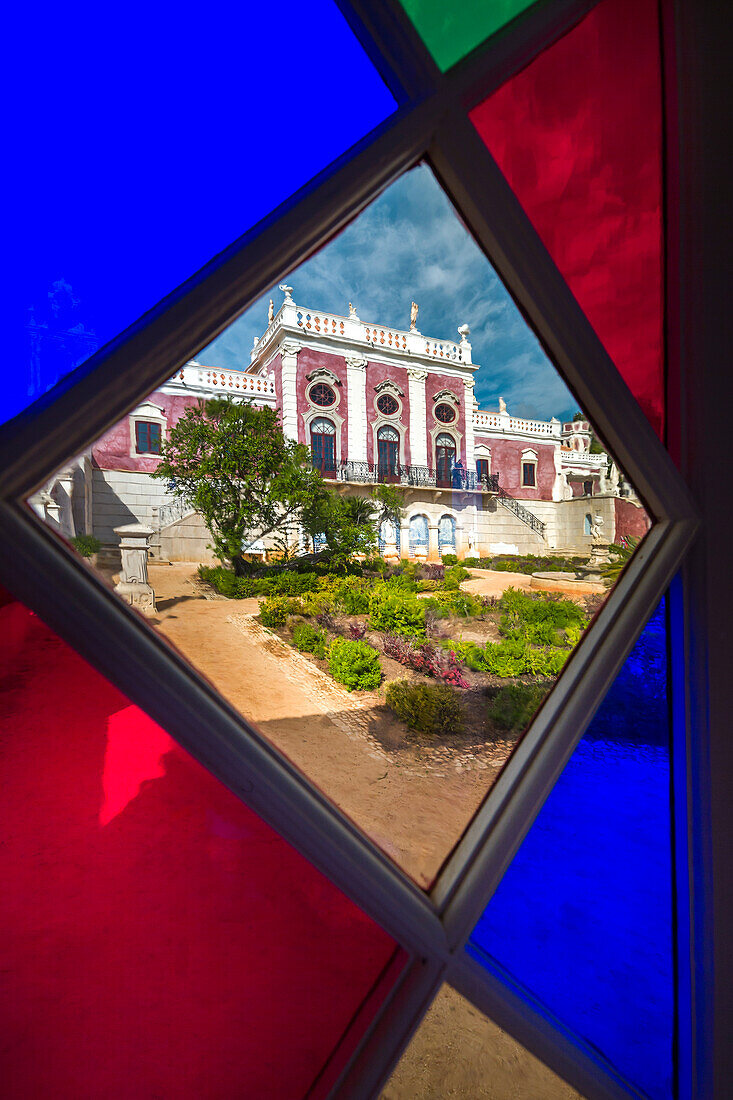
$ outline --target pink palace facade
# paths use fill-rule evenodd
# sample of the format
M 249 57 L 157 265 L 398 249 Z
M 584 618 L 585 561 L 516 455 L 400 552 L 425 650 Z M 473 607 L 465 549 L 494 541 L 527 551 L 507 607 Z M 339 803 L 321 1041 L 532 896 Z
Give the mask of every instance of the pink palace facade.
M 404 513 L 400 531 L 386 526 L 379 534 L 384 553 L 437 559 L 441 554 L 456 553 L 460 558 L 506 553 L 582 553 L 590 550 L 592 525 L 606 542 L 644 533 L 648 525 L 644 509 L 607 455 L 590 453 L 590 426 L 584 422 L 514 418 L 501 400 L 499 412 L 479 410 L 473 394 L 476 371 L 467 326 L 459 327 L 459 343 L 422 335 L 414 323 L 406 332 L 362 321 L 351 306 L 346 317 L 297 306 L 291 288 L 283 287 L 284 301 L 251 351 L 250 363 L 240 371 L 216 369 L 191 361 L 58 477 L 33 503 L 66 533 L 93 532 L 111 552 L 119 544 L 113 528 L 137 521 L 153 527 L 152 553 L 168 560 L 206 560 L 209 537 L 196 514 L 168 496 L 164 483 L 150 477 L 167 434 L 189 404 L 218 394 L 280 409 L 284 434 L 310 447 L 315 466 L 344 493 L 365 495 L 376 482 L 395 483 L 402 491 Z

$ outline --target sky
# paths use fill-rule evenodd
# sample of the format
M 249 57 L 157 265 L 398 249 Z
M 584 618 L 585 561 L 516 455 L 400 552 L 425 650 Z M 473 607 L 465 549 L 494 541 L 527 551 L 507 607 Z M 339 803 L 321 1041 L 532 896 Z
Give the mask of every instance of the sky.
M 395 182 L 330 243 L 286 277 L 296 304 L 345 316 L 352 301 L 362 321 L 409 330 L 411 300 L 418 302 L 417 329 L 428 337 L 458 341 L 457 326 L 469 324 L 473 362 L 481 365 L 475 376 L 475 394 L 481 409 L 496 410 L 502 396 L 511 415 L 541 419 L 569 419 L 579 407 L 545 354 L 492 267 L 465 228 L 428 167 L 419 165 Z M 242 369 L 249 364 L 254 335 L 261 335 L 267 326 L 267 303 L 272 296 L 276 313 L 284 298 L 275 286 L 195 358 L 199 363 L 224 369 Z

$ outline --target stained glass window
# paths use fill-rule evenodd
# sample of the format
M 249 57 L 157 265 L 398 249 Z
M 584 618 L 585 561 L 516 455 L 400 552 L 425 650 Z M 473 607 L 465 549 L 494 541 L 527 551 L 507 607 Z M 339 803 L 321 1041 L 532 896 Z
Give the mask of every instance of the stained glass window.
M 471 112 L 472 121 L 509 181 L 558 267 L 639 403 L 660 436 L 664 427 L 662 192 L 662 109 L 659 14 L 656 0 L 602 0 L 584 20 Z
M 621 1074 L 655 1100 L 672 1097 L 673 1049 L 673 926 L 670 779 L 670 741 L 665 610 L 663 603 L 652 617 L 535 822 L 473 933 L 468 951 L 492 972 L 503 974 L 604 1055 Z
M 351 1023 L 366 997 L 377 994 L 372 1013 L 388 990 L 396 959 L 394 942 L 274 832 L 20 604 L 8 603 L 0 609 L 0 669 L 5 736 L 3 756 L 2 953 L 5 1005 L 3 1091 L 7 1096 L 102 1096 L 123 1099 L 132 1095 L 233 1096 L 245 1085 L 250 1095 L 302 1098 L 330 1059 L 353 1047 L 370 1017 L 353 1030 Z
M 463 0 L 458 4 L 448 4 L 441 0 L 401 0 L 402 5 L 411 19 L 437 64 L 444 71 L 455 63 L 531 5 L 533 0 Z
M 13 272 L 5 353 L 14 366 L 5 379 L 0 420 L 13 416 L 58 379 L 129 326 L 389 115 L 395 103 L 333 0 L 311 0 L 305 17 L 301 4 L 284 0 L 274 17 L 268 4 L 227 4 L 182 15 L 177 5 L 127 5 L 123 18 L 101 15 L 98 6 L 85 3 L 39 15 L 34 7 L 16 8 L 6 34 L 13 43 L 9 65 L 14 74 L 8 209 L 13 209 L 11 244 L 6 246 L 6 267 Z M 299 154 L 279 157 L 276 171 L 262 168 L 272 155 L 272 140 L 284 125 L 298 135 Z M 303 19 L 318 32 L 307 35 L 307 80 L 302 79 L 303 67 L 291 61 L 304 50 Z

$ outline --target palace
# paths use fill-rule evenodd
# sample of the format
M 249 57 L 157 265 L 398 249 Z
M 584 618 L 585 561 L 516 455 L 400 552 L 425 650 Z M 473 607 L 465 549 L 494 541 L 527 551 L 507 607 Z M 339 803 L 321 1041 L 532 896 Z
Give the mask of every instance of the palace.
M 344 493 L 365 494 L 377 482 L 393 483 L 402 489 L 404 513 L 400 531 L 385 525 L 379 536 L 384 553 L 435 559 L 448 552 L 463 558 L 505 553 L 587 553 L 599 530 L 605 542 L 645 533 L 649 523 L 643 507 L 607 454 L 591 452 L 591 427 L 587 421 L 532 420 L 512 416 L 501 399 L 499 411 L 480 410 L 474 397 L 475 373 L 468 326 L 458 327 L 459 343 L 425 336 L 416 329 L 417 307 L 413 304 L 411 328 L 405 332 L 362 321 L 350 303 L 347 317 L 297 306 L 290 287 L 283 286 L 284 300 L 261 337 L 255 339 L 246 370 L 222 370 L 190 361 L 32 500 L 35 509 L 66 534 L 94 533 L 111 554 L 118 548 L 114 528 L 137 521 L 153 528 L 152 555 L 169 560 L 210 560 L 209 536 L 198 516 L 169 495 L 163 482 L 152 478 L 166 435 L 190 403 L 220 395 L 280 409 L 285 436 L 310 446 L 314 465 Z

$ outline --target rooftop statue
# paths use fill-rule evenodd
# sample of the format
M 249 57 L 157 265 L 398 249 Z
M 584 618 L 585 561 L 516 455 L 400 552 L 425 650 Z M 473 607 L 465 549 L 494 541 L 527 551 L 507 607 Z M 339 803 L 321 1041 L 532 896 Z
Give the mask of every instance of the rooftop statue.
M 416 325 L 419 307 L 415 301 L 411 301 L 410 328 L 410 332 L 416 332 L 417 330 Z

